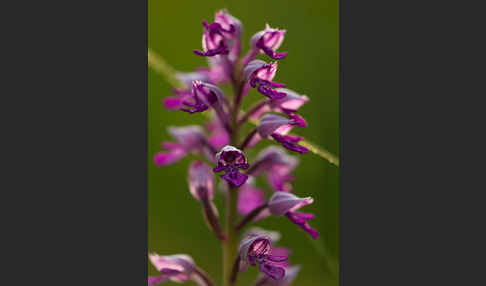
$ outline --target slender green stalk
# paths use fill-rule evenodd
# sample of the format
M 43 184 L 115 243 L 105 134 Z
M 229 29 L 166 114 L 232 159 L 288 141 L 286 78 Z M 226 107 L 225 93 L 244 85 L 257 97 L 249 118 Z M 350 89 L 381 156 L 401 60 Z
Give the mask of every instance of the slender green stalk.
M 176 71 L 161 57 L 150 49 L 148 49 L 148 65 L 153 69 L 165 77 L 166 79 L 173 87 L 178 88 L 184 88 L 184 84 L 177 79 L 175 75 Z
M 236 206 L 237 202 L 237 189 L 229 187 L 225 197 L 225 231 L 227 238 L 223 243 L 223 286 L 230 286 L 234 285 L 235 277 L 232 277 L 233 268 L 237 255 L 238 242 L 237 237 L 237 233 L 234 229 L 238 219 Z M 240 95 L 241 91 L 240 84 L 236 78 L 232 75 L 232 82 L 234 93 L 234 97 L 233 108 L 231 114 L 231 123 L 230 144 L 233 146 L 238 146 L 240 129 L 237 120 L 240 107 L 241 99 Z

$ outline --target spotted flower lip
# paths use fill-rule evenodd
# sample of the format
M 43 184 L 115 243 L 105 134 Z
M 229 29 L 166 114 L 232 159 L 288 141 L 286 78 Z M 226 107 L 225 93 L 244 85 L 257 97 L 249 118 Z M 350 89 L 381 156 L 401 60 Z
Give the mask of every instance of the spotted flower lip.
M 284 215 L 288 218 L 295 224 L 310 234 L 312 238 L 317 239 L 318 235 L 319 235 L 317 231 L 310 226 L 307 221 L 314 218 L 314 215 L 310 213 L 300 213 L 295 211 L 306 205 L 313 203 L 313 198 L 310 197 L 300 198 L 291 193 L 283 192 L 275 192 L 270 199 L 268 203 L 268 207 L 271 214 L 275 216 L 280 216 Z
M 190 192 L 195 199 L 201 200 L 206 197 L 208 200 L 213 200 L 214 196 L 214 178 L 212 173 L 210 167 L 201 161 L 195 161 L 189 166 L 189 171 L 188 180 Z
M 252 48 L 258 50 L 262 53 L 266 54 L 273 59 L 282 59 L 286 57 L 288 53 L 286 52 L 275 52 L 281 45 L 283 41 L 285 36 L 286 30 L 282 30 L 271 28 L 267 23 L 265 29 L 257 33 L 252 37 L 251 42 Z
M 162 282 L 168 279 L 180 283 L 191 279 L 191 275 L 195 272 L 195 264 L 193 259 L 188 255 L 184 254 L 180 254 L 165 256 L 161 256 L 155 253 L 149 253 L 149 259 L 154 266 L 162 275 L 160 276 L 150 276 L 148 279 L 148 285 L 151 286 L 157 285 Z
M 239 249 L 240 265 L 240 270 L 243 271 L 250 265 L 255 266 L 259 263 L 259 270 L 273 279 L 278 280 L 283 278 L 285 274 L 285 269 L 277 264 L 284 261 L 285 261 L 288 256 L 279 256 L 270 254 L 271 250 L 271 241 L 269 237 L 257 234 L 250 234 L 241 241 Z
M 243 71 L 243 76 L 245 80 L 251 87 L 256 88 L 262 94 L 268 97 L 273 100 L 283 98 L 286 94 L 275 89 L 285 87 L 285 85 L 281 83 L 273 82 L 272 80 L 275 76 L 278 64 L 279 63 L 275 62 L 268 64 L 263 61 L 259 60 L 253 60 L 247 65 Z
M 206 155 L 207 144 L 205 144 L 206 140 L 202 129 L 196 125 L 188 125 L 190 126 L 176 127 L 171 126 L 167 128 L 168 133 L 177 141 L 175 142 L 163 142 L 161 146 L 167 150 L 156 153 L 154 157 L 154 162 L 159 166 L 165 166 L 176 162 L 191 153 L 199 153 L 204 152 Z
M 230 26 L 230 30 L 225 30 L 220 23 L 214 22 L 209 24 L 205 21 L 202 22 L 204 29 L 202 40 L 203 51 L 194 50 L 195 55 L 210 57 L 217 55 L 227 55 L 229 52 L 229 48 L 225 34 L 232 34 L 236 31 L 234 26 Z
M 243 169 L 245 170 L 249 168 L 249 165 L 245 156 L 242 151 L 232 146 L 228 145 L 223 147 L 220 152 L 216 154 L 217 166 L 212 170 L 217 173 L 223 171 L 226 173 L 220 176 L 229 183 L 233 187 L 239 187 L 245 183 L 248 179 L 248 175 L 239 172 L 239 169 Z

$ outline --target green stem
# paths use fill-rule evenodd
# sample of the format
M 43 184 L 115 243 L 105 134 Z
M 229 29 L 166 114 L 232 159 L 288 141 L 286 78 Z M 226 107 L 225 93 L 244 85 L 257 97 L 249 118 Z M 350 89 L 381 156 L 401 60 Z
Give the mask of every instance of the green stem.
M 231 282 L 231 276 L 232 270 L 235 260 L 237 256 L 237 240 L 236 233 L 234 228 L 237 217 L 236 208 L 237 193 L 235 189 L 229 187 L 226 197 L 225 207 L 227 214 L 226 212 L 225 230 L 227 237 L 223 244 L 223 285 L 228 286 L 232 285 Z
M 227 238 L 223 243 L 223 286 L 230 286 L 234 285 L 232 282 L 232 272 L 235 261 L 237 257 L 238 240 L 237 239 L 235 228 L 238 217 L 237 216 L 237 211 L 236 207 L 237 203 L 237 189 L 235 188 L 229 187 L 225 197 L 225 210 L 226 214 L 225 225 L 225 231 Z M 233 76 L 233 81 L 234 99 L 233 108 L 231 114 L 231 123 L 230 144 L 233 146 L 237 146 L 239 139 L 239 135 L 240 129 L 237 121 L 240 103 L 238 101 L 239 94 L 241 93 L 239 86 L 241 86 Z

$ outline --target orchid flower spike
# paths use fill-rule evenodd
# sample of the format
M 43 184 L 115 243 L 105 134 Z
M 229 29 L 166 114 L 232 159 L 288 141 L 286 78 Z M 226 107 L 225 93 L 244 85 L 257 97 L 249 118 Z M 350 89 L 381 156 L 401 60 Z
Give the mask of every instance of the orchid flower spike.
M 286 95 L 284 92 L 280 92 L 273 88 L 281 88 L 286 86 L 280 83 L 274 82 L 272 80 L 275 76 L 278 64 L 275 62 L 268 64 L 263 61 L 259 60 L 254 60 L 249 63 L 243 70 L 243 78 L 251 87 L 256 88 L 262 94 L 273 100 L 282 98 Z
M 264 273 L 273 279 L 278 280 L 282 279 L 285 274 L 285 269 L 277 264 L 284 261 L 288 258 L 285 256 L 278 256 L 270 254 L 271 250 L 271 241 L 269 237 L 257 234 L 250 234 L 241 241 L 239 249 L 240 267 L 240 271 L 245 271 L 249 264 L 253 266 L 259 265 L 260 272 Z
M 220 152 L 216 154 L 217 166 L 212 170 L 217 173 L 225 170 L 225 174 L 220 176 L 229 183 L 233 187 L 239 187 L 245 183 L 248 179 L 248 175 L 239 172 L 239 168 L 245 170 L 249 168 L 246 158 L 242 151 L 232 146 L 228 145 L 223 147 Z
M 268 207 L 271 214 L 275 216 L 280 216 L 284 215 L 297 225 L 302 229 L 310 234 L 312 238 L 317 239 L 318 235 L 319 235 L 317 231 L 310 226 L 307 221 L 314 218 L 314 214 L 308 213 L 304 213 L 296 212 L 296 210 L 300 208 L 313 202 L 313 198 L 309 197 L 304 198 L 300 198 L 296 196 L 291 193 L 283 192 L 275 192 L 270 199 L 268 203 Z
M 273 59 L 282 59 L 286 57 L 288 53 L 286 52 L 275 52 L 279 48 L 283 41 L 285 36 L 286 30 L 282 30 L 271 28 L 267 23 L 265 29 L 256 33 L 251 39 L 251 43 L 252 49 L 256 50 L 260 50 L 260 52 L 266 54 Z

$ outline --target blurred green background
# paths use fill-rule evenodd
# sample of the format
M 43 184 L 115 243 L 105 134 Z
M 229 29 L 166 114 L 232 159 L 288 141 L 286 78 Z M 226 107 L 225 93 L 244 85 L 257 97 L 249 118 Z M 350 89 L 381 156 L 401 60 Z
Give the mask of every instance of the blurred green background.
M 291 1 L 172 1 L 148 0 L 148 47 L 162 57 L 177 70 L 188 72 L 206 64 L 206 60 L 193 54 L 193 49 L 201 49 L 202 20 L 213 21 L 214 13 L 221 8 L 227 8 L 231 14 L 241 20 L 244 28 L 242 49 L 244 55 L 249 47 L 249 40 L 254 33 L 263 29 L 267 22 L 272 27 L 287 30 L 286 38 L 278 51 L 289 51 L 288 57 L 280 61 L 275 81 L 285 83 L 287 87 L 311 98 L 299 111 L 310 125 L 306 128 L 294 128 L 294 132 L 338 155 L 339 151 L 338 38 L 338 0 L 313 1 L 307 0 Z M 201 123 L 204 116 L 170 111 L 163 108 L 161 101 L 165 96 L 171 95 L 171 87 L 161 75 L 149 68 L 148 75 L 148 151 L 149 155 L 148 224 L 148 250 L 162 255 L 186 253 L 192 256 L 198 265 L 207 271 L 219 286 L 221 281 L 221 246 L 204 224 L 199 203 L 190 196 L 186 182 L 187 168 L 192 159 L 188 157 L 174 165 L 159 169 L 152 163 L 153 154 L 160 151 L 160 141 L 171 140 L 166 131 L 166 127 Z M 285 218 L 267 218 L 256 225 L 281 232 L 282 238 L 278 245 L 291 248 L 294 252 L 290 257 L 291 264 L 301 264 L 302 270 L 292 285 L 338 285 L 337 274 L 339 251 L 339 232 L 338 217 L 339 195 L 339 169 L 325 160 L 309 152 L 301 157 L 300 166 L 295 170 L 294 193 L 300 196 L 312 196 L 315 200 L 314 204 L 304 207 L 302 211 L 316 213 L 316 218 L 310 221 L 310 225 L 318 229 L 320 236 L 319 240 L 311 241 L 310 236 Z M 239 276 L 238 285 L 252 285 L 257 273 L 255 268 L 250 269 Z M 245 100 L 244 107 L 263 97 L 253 89 Z M 257 150 L 249 154 L 250 165 L 253 154 L 267 144 L 261 142 L 256 146 Z M 215 201 L 222 214 L 221 195 Z M 156 275 L 156 270 L 149 264 L 149 275 Z M 267 188 L 263 179 L 258 187 Z M 267 56 L 259 56 L 265 61 L 271 61 Z M 169 281 L 166 285 L 176 285 Z

